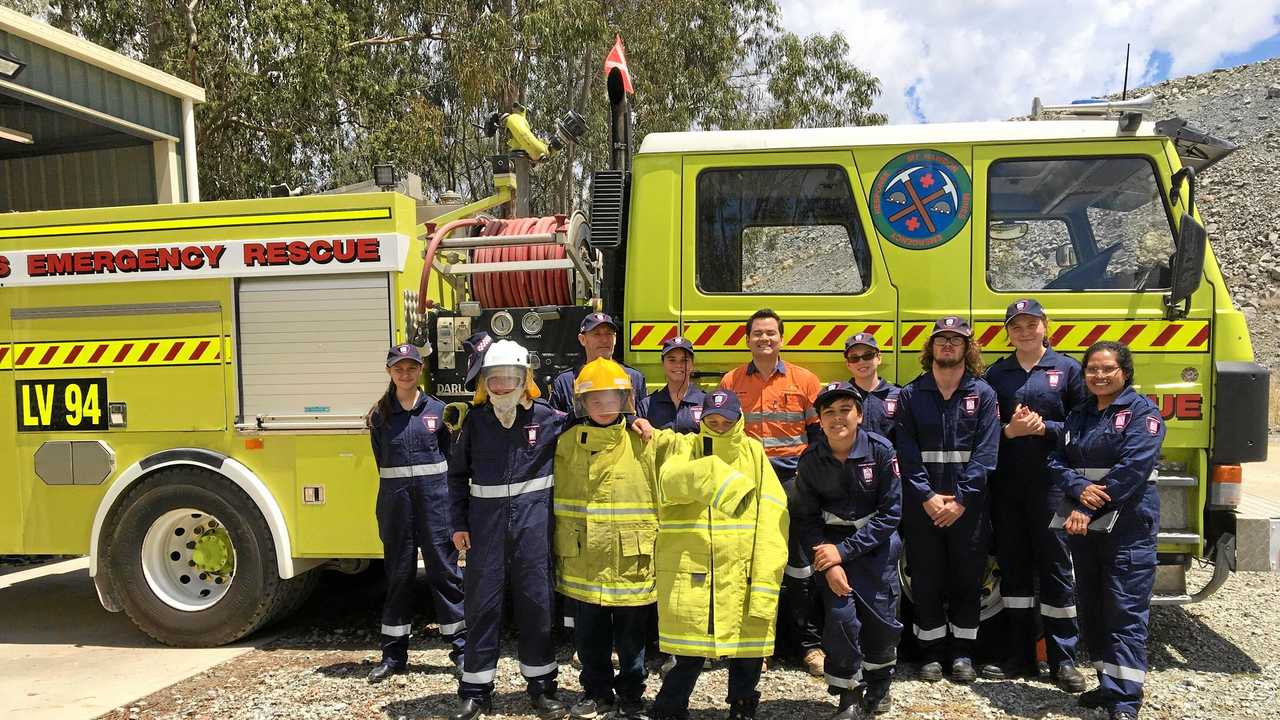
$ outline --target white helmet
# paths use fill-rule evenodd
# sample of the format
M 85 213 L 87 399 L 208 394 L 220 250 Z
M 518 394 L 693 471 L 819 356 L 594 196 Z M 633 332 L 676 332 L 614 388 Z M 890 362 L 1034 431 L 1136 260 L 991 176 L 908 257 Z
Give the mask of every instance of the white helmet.
M 528 351 L 518 343 L 508 340 L 500 340 L 490 346 L 485 353 L 482 365 L 482 369 L 504 366 L 511 366 L 525 368 L 529 367 Z

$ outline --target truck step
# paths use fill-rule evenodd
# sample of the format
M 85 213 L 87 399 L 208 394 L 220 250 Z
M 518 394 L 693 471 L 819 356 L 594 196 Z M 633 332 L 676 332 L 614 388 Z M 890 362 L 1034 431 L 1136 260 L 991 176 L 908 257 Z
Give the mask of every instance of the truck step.
M 1160 474 L 1157 478 L 1157 483 L 1158 487 L 1196 487 L 1199 482 L 1197 478 L 1191 476 L 1181 475 L 1168 475 Z
M 1197 533 L 1182 529 L 1177 530 L 1162 531 L 1157 534 L 1157 542 L 1161 544 L 1184 544 L 1199 545 L 1201 541 L 1200 537 Z

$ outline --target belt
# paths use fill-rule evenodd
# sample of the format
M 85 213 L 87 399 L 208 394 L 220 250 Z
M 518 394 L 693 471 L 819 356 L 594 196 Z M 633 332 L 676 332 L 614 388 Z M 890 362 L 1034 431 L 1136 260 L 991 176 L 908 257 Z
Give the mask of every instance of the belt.
M 379 477 L 388 479 L 407 478 L 442 474 L 447 472 L 448 468 L 447 462 L 442 461 L 434 464 L 422 464 L 406 466 L 379 468 Z
M 554 484 L 554 475 L 547 475 L 516 483 L 510 483 L 499 485 L 479 485 L 474 483 L 470 484 L 470 493 L 473 497 L 484 498 L 506 498 L 552 488 Z

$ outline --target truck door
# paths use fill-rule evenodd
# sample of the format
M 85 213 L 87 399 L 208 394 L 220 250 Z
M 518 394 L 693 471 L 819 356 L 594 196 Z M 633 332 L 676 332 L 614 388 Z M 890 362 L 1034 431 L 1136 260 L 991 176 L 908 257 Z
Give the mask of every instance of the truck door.
M 886 349 L 882 371 L 890 379 L 896 374 L 892 348 L 897 297 L 869 224 L 857 169 L 848 151 L 812 152 L 685 156 L 683 167 L 679 331 L 691 340 L 697 350 L 697 370 L 713 377 L 748 361 L 744 322 L 756 309 L 770 307 L 784 318 L 784 357 L 814 371 L 823 381 L 848 378 L 842 355 L 845 338 L 856 332 L 872 332 Z M 663 338 L 676 332 L 675 327 L 652 333 L 649 350 L 658 350 Z

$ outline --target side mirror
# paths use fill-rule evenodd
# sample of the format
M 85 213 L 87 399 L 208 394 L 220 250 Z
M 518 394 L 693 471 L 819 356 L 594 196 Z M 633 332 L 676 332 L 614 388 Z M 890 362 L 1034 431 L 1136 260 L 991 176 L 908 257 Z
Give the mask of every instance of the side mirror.
M 1187 316 L 1190 306 L 1190 299 L 1201 283 L 1207 242 L 1207 231 L 1194 217 L 1195 170 L 1188 166 L 1175 173 L 1171 181 L 1170 198 L 1172 203 L 1180 203 L 1180 187 L 1183 181 L 1188 183 L 1187 203 L 1180 219 L 1175 252 L 1171 260 L 1171 291 L 1165 300 L 1167 319 L 1174 319 Z
M 1077 265 L 1077 257 L 1073 244 L 1067 243 L 1058 246 L 1055 250 L 1055 259 L 1056 263 L 1059 268 L 1069 268 Z

